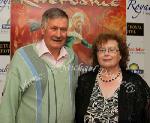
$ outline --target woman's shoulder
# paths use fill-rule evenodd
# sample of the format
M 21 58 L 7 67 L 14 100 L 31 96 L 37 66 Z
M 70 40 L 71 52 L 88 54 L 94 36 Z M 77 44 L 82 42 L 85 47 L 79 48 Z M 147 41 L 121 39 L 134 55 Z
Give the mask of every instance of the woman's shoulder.
M 131 72 L 133 71 L 127 70 L 122 72 L 123 74 L 123 80 L 127 82 L 125 83 L 131 83 L 135 85 L 140 87 L 141 89 L 143 87 L 148 88 L 148 91 L 150 87 L 149 87 L 147 83 L 139 74 L 135 73 Z
M 123 70 L 122 73 L 123 73 L 123 77 L 126 79 L 138 81 L 145 81 L 140 75 L 129 70 Z
M 93 69 L 84 73 L 83 73 L 78 77 L 82 79 L 89 78 L 96 76 L 98 72 L 98 68 L 94 68 L 96 69 Z
M 92 84 L 96 82 L 95 81 L 98 70 L 97 69 L 93 70 L 95 69 L 92 70 L 87 72 L 80 75 L 78 79 L 78 85 L 79 85 L 83 86 L 81 85 L 85 86 L 85 85 L 89 86 L 94 85 Z

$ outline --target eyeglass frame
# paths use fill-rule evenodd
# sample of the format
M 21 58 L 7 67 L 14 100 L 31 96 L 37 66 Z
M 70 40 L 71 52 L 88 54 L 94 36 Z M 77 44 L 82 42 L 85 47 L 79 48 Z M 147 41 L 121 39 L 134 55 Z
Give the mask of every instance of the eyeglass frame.
M 98 47 L 97 52 L 105 54 L 103 53 L 106 53 L 106 51 L 109 53 L 116 53 L 121 50 L 117 49 L 119 48 L 112 47 L 108 47 L 110 48 L 99 48 Z

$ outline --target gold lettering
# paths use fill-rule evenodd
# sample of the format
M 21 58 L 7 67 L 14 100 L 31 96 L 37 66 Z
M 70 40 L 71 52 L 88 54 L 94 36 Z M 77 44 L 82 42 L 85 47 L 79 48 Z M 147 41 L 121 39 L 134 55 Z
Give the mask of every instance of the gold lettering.
M 34 1 L 26 0 L 20 0 L 20 1 L 22 4 L 25 3 L 31 6 L 38 7 L 39 7 L 38 3 L 45 3 L 47 2 L 51 4 L 60 4 L 58 3 L 63 4 L 66 2 L 69 2 L 70 4 L 75 6 L 76 5 L 82 5 L 84 6 L 89 5 L 94 6 L 94 5 L 98 6 L 109 7 L 115 7 L 119 6 L 119 0 L 113 0 L 109 2 L 108 2 L 105 0 L 100 0 L 102 1 L 98 0 L 32 0 Z
M 78 0 L 70 0 L 70 4 L 73 5 L 77 5 L 79 3 Z
M 111 0 L 113 1 L 109 4 L 114 7 L 120 6 L 119 5 L 119 0 Z
M 48 0 L 48 3 L 54 4 L 58 3 L 54 0 Z M 45 1 L 45 3 L 46 3 L 46 2 Z
M 89 3 L 85 0 L 81 0 L 79 3 L 81 4 L 79 5 L 87 5 Z
M 102 1 L 101 3 L 97 0 L 90 0 L 91 5 L 93 6 L 95 4 L 98 6 L 108 7 L 111 6 L 116 7 L 120 5 L 116 2 L 118 0 L 113 0 L 109 3 L 106 3 L 106 1 Z

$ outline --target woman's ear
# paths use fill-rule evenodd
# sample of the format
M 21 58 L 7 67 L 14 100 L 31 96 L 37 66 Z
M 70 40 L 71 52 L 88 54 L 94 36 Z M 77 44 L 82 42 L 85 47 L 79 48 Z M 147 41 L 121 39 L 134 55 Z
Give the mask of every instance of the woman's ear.
M 120 59 L 121 61 L 122 57 L 120 54 Z

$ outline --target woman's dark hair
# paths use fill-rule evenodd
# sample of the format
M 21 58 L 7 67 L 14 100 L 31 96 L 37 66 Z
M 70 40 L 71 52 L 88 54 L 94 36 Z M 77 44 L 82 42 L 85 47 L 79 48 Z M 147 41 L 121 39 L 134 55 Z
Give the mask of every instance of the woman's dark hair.
M 95 40 L 94 40 L 92 49 L 93 57 L 93 66 L 99 65 L 97 55 L 98 46 L 102 46 L 101 45 L 108 42 L 108 40 L 114 40 L 118 43 L 118 47 L 120 52 L 121 57 L 122 56 L 120 61 L 119 64 L 122 69 L 126 69 L 127 68 L 127 64 L 129 60 L 129 53 L 128 48 L 126 43 L 125 38 L 124 39 L 122 35 L 122 38 L 120 35 L 113 33 L 103 33 L 99 34 Z

